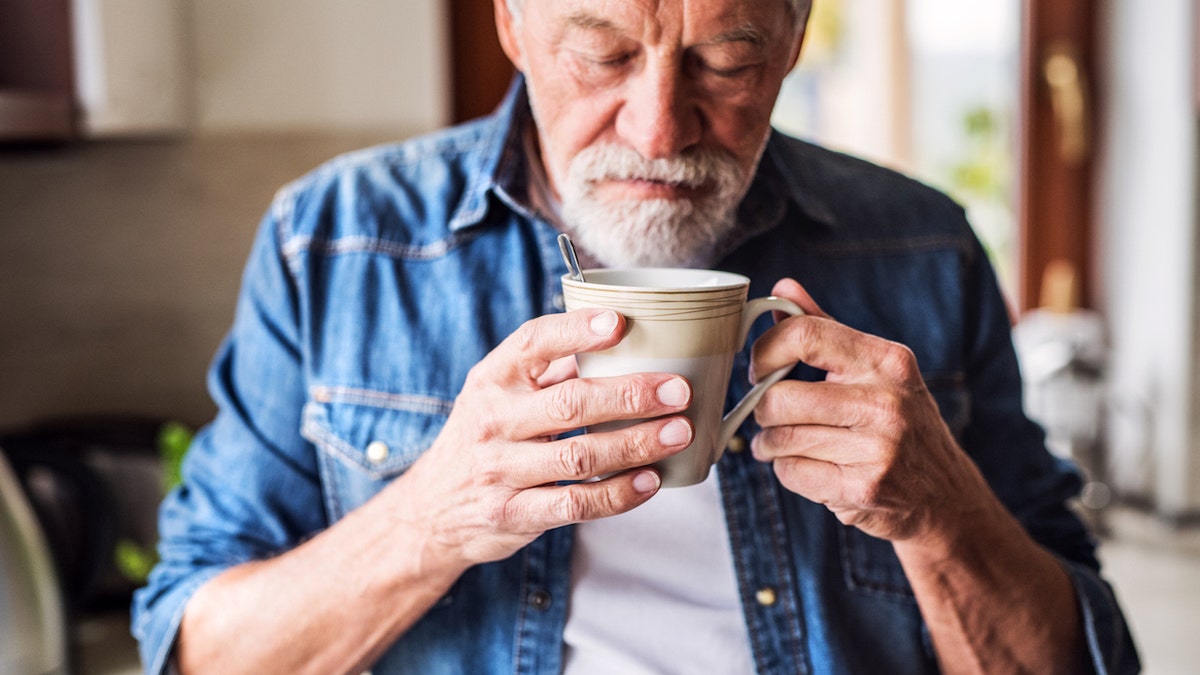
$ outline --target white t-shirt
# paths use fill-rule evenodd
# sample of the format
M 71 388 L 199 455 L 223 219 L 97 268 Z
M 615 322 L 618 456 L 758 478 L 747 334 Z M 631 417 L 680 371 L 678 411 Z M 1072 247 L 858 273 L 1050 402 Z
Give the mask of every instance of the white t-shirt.
M 737 585 L 715 468 L 705 482 L 692 487 L 663 489 L 643 505 L 625 514 L 577 525 L 571 572 L 572 586 L 564 639 L 564 675 L 703 673 L 754 673 L 753 659 Z
M 753 658 L 737 587 L 724 512 L 715 467 L 705 482 L 692 487 L 663 489 L 646 503 L 626 514 L 577 525 L 575 546 L 571 566 L 571 593 L 564 635 L 564 675 L 661 675 L 673 673 L 717 673 L 732 675 L 754 672 Z M 524 131 L 531 206 L 545 218 L 558 224 L 559 207 L 540 162 L 531 124 Z

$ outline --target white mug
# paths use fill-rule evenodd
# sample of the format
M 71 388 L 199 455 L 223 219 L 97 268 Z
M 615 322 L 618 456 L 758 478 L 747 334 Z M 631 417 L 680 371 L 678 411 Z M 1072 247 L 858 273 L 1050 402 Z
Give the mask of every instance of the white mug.
M 767 388 L 787 375 L 792 366 L 781 368 L 761 380 L 722 420 L 721 413 L 730 380 L 734 355 L 743 348 L 751 325 L 764 312 L 776 310 L 796 315 L 804 312 L 791 301 L 773 296 L 747 301 L 749 278 L 734 273 L 696 269 L 641 268 L 584 270 L 584 283 L 564 275 L 562 282 L 566 309 L 609 308 L 626 317 L 626 331 L 620 343 L 605 351 L 576 354 L 580 377 L 602 377 L 644 372 L 671 372 L 685 377 L 692 386 L 692 402 L 684 414 L 692 421 L 696 435 L 685 450 L 653 465 L 660 471 L 663 487 L 689 486 L 704 481 L 736 431 L 756 405 Z M 602 431 L 623 428 L 641 420 L 631 420 L 594 425 L 587 431 Z

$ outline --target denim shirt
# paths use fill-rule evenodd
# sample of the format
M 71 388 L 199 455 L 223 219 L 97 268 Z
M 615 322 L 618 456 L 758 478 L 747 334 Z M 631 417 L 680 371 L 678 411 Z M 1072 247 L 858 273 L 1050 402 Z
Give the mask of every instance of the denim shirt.
M 552 227 L 525 207 L 525 168 L 519 132 L 529 114 L 520 80 L 496 115 L 398 145 L 369 149 L 336 159 L 280 191 L 263 222 L 248 262 L 234 325 L 210 368 L 209 385 L 220 413 L 198 436 L 185 461 L 183 486 L 168 496 L 160 511 L 161 561 L 135 599 L 133 626 L 148 673 L 166 669 L 185 605 L 198 586 L 231 566 L 280 554 L 329 526 L 372 497 L 428 449 L 444 424 L 470 368 L 524 321 L 562 309 L 559 278 L 565 272 Z M 1081 487 L 1074 468 L 1045 451 L 1042 432 L 1024 416 L 1007 310 L 985 256 L 958 206 L 941 194 L 884 169 L 773 132 L 741 214 L 742 230 L 716 267 L 751 277 L 751 297 L 765 294 L 785 275 L 799 280 L 826 311 L 848 326 L 909 345 L 946 422 L 1001 499 L 1031 535 L 1060 559 L 1074 583 L 1092 662 L 1099 673 L 1135 673 L 1138 660 L 1113 593 L 1099 575 L 1093 540 L 1065 504 Z M 783 489 L 770 467 L 740 450 L 758 429 L 748 420 L 717 467 L 746 625 L 758 673 L 936 673 L 935 655 L 911 589 L 890 544 L 843 525 L 825 508 Z M 471 568 L 372 668 L 372 673 L 560 673 L 573 527 L 551 530 L 508 559 Z M 747 391 L 748 350 L 737 357 L 728 399 L 735 402 Z M 824 374 L 801 364 L 790 376 L 818 380 Z M 766 316 L 753 329 L 752 339 L 771 325 Z

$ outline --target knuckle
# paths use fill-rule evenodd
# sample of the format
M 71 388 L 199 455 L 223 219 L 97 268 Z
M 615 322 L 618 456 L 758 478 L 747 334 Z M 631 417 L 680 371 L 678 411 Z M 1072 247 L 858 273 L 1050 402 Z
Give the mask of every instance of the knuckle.
M 886 342 L 881 354 L 878 367 L 881 373 L 890 378 L 900 381 L 907 380 L 915 370 L 915 356 L 911 349 L 901 343 L 893 342 Z
M 548 394 L 545 406 L 545 412 L 550 419 L 557 423 L 569 424 L 580 418 L 583 400 L 579 393 L 577 381 L 568 381 L 546 390 Z
M 540 324 L 537 319 L 526 320 L 510 337 L 516 349 L 522 352 L 527 352 L 532 350 L 540 343 L 541 335 Z
M 556 460 L 558 469 L 564 477 L 579 480 L 589 478 L 593 475 L 594 467 L 593 456 L 578 436 L 562 441 L 558 451 Z
M 491 531 L 507 531 L 511 523 L 515 522 L 519 517 L 515 502 L 510 499 L 493 499 L 486 502 L 484 513 L 484 520 Z
M 640 375 L 622 381 L 612 399 L 617 413 L 626 416 L 636 416 L 644 412 L 648 396 L 646 392 L 654 390 L 654 384 L 648 376 Z
M 794 320 L 784 322 L 780 327 L 786 327 L 788 337 L 790 341 L 796 344 L 805 345 L 810 344 L 815 341 L 818 336 L 819 322 L 827 320 L 818 317 L 810 316 L 802 316 L 800 317 L 793 317 Z
M 555 504 L 555 511 L 558 518 L 564 522 L 573 523 L 587 519 L 590 505 L 587 493 L 581 490 L 565 489 L 560 492 Z
M 456 399 L 455 405 L 457 408 L 462 399 L 470 397 L 468 392 L 476 392 L 481 391 L 491 386 L 493 381 L 493 373 L 491 367 L 492 358 L 486 358 L 471 367 L 468 371 L 465 379 L 462 391 Z
M 469 399 L 461 395 L 455 400 L 451 413 L 457 428 L 482 444 L 506 437 L 508 428 L 504 418 L 494 413 L 496 406 L 487 403 L 486 398 Z

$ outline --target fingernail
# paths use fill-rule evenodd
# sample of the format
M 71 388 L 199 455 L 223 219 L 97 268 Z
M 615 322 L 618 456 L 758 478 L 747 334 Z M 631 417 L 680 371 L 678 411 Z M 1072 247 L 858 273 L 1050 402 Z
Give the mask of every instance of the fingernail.
M 602 336 L 609 336 L 617 326 L 618 320 L 616 313 L 611 311 L 604 311 L 594 316 L 591 320 L 589 325 L 592 332 L 597 335 Z
M 636 490 L 641 493 L 650 493 L 655 491 L 659 488 L 661 481 L 657 473 L 653 471 L 644 471 L 637 474 L 633 480 L 633 485 Z
M 661 403 L 668 406 L 677 407 L 686 405 L 688 403 L 690 394 L 688 385 L 685 380 L 679 378 L 675 378 L 665 382 L 658 387 L 657 392 L 657 397 Z
M 676 418 L 668 423 L 660 430 L 659 439 L 662 444 L 666 446 L 675 446 L 687 444 L 691 439 L 691 428 L 689 424 L 683 420 Z

